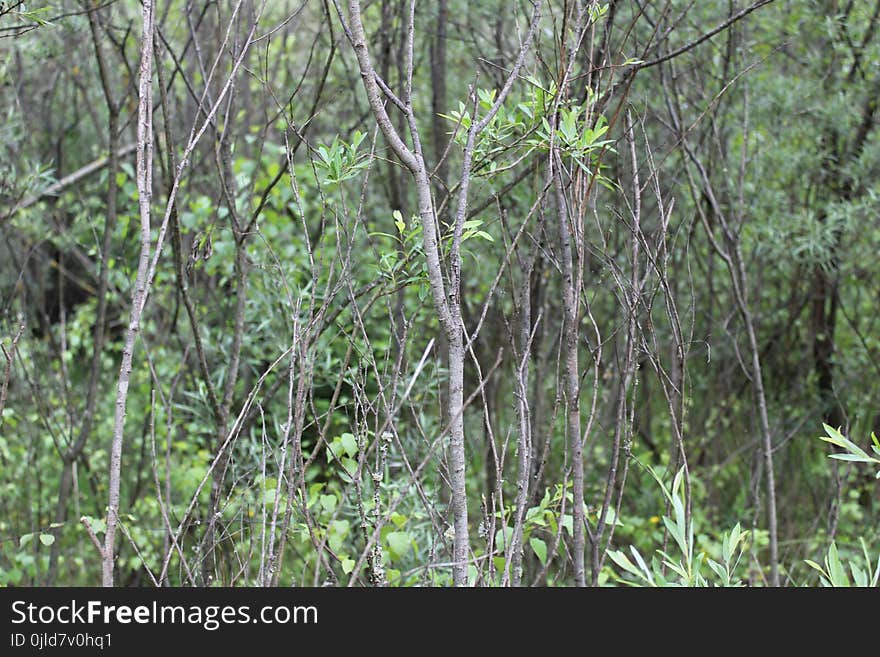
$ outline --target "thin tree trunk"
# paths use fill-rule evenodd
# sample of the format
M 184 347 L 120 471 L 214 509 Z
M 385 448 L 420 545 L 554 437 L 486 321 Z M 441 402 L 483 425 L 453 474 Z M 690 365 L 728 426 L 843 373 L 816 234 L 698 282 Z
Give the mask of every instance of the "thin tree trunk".
M 776 495 L 773 455 L 772 433 L 770 427 L 760 354 L 760 348 L 753 318 L 743 293 L 735 288 L 736 296 L 747 332 L 751 354 L 753 385 L 758 408 L 762 439 L 763 456 L 767 479 L 766 487 L 770 560 L 770 582 L 772 587 L 780 587 L 780 581 L 778 563 L 778 529 Z M 746 275 L 738 243 L 735 248 L 740 279 L 744 283 Z
M 111 588 L 114 584 L 115 539 L 119 511 L 121 466 L 127 396 L 132 368 L 133 353 L 147 294 L 147 286 L 150 263 L 153 135 L 152 110 L 153 0 L 143 0 L 141 56 L 139 71 L 139 93 L 137 139 L 137 181 L 141 236 L 140 253 L 134 285 L 129 323 L 125 338 L 117 385 L 113 434 L 110 453 L 109 490 L 106 529 L 102 558 L 102 585 Z
M 388 115 L 369 53 L 358 0 L 349 0 L 349 35 L 356 54 L 363 83 L 372 112 L 379 128 L 397 156 L 409 170 L 415 182 L 429 284 L 435 309 L 448 346 L 448 370 L 446 415 L 450 431 L 449 446 L 450 481 L 454 535 L 453 546 L 453 582 L 455 586 L 467 586 L 467 568 L 470 549 L 466 489 L 466 459 L 464 425 L 464 364 L 467 348 L 465 344 L 461 307 L 461 265 L 460 250 L 466 217 L 472 159 L 476 138 L 500 109 L 518 75 L 540 19 L 541 2 L 535 5 L 529 30 L 512 71 L 490 110 L 477 123 L 476 114 L 469 130 L 463 160 L 458 202 L 449 256 L 450 270 L 448 285 L 441 262 L 441 247 L 429 173 L 425 161 L 418 127 L 412 103 L 413 50 L 415 2 L 410 2 L 405 46 L 406 60 L 403 100 L 389 94 L 396 105 L 404 112 L 413 146 L 412 150 L 406 145 Z
M 557 219 L 563 279 L 562 290 L 563 318 L 563 372 L 568 436 L 571 443 L 571 462 L 573 489 L 573 543 L 572 547 L 575 582 L 578 587 L 586 587 L 585 570 L 585 540 L 583 446 L 580 417 L 580 392 L 577 333 L 578 306 L 572 251 L 571 232 L 569 228 L 569 219 L 559 171 L 554 166 L 553 181 L 556 197 Z
M 509 558 L 510 580 L 512 586 L 519 587 L 522 579 L 523 524 L 528 502 L 529 488 L 529 480 L 532 469 L 532 443 L 531 420 L 529 402 L 529 362 L 531 357 L 532 331 L 532 321 L 530 283 L 530 272 L 525 272 L 520 294 L 519 322 L 517 339 L 520 346 L 519 350 L 514 393 L 518 426 L 517 447 L 518 453 L 517 490 L 513 536 L 511 542 L 511 554 Z

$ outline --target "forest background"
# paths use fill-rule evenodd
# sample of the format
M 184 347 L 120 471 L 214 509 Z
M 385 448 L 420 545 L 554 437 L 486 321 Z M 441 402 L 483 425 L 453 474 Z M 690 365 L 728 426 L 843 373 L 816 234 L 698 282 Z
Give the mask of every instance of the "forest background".
M 877 585 L 880 574 L 877 513 L 880 416 L 880 138 L 880 0 L 641 1 L 287 0 L 60 0 L 52 3 L 4 0 L 0 13 L 0 585 L 270 586 Z

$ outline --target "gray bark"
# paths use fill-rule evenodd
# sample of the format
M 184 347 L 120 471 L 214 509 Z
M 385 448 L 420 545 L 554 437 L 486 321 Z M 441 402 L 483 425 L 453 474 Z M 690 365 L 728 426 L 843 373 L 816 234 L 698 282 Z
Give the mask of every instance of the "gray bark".
M 146 297 L 149 277 L 151 238 L 150 233 L 151 215 L 153 142 L 152 104 L 153 0 L 143 0 L 141 55 L 139 71 L 139 98 L 137 136 L 137 178 L 141 247 L 133 292 L 129 323 L 126 333 L 117 385 L 113 434 L 110 453 L 109 493 L 106 530 L 102 558 L 102 585 L 109 588 L 114 585 L 115 538 L 119 514 L 121 465 L 127 397 L 132 367 L 132 359 Z

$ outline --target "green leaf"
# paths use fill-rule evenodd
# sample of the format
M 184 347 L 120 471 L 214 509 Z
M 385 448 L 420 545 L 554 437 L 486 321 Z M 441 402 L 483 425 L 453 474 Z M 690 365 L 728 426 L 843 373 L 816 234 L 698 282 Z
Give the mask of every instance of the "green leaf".
M 20 548 L 24 548 L 32 539 L 34 535 L 33 533 L 29 533 L 21 536 L 19 542 Z
M 687 580 L 688 578 L 687 572 L 683 565 L 680 562 L 676 563 L 668 558 L 663 561 L 667 567 L 681 577 L 682 579 Z
M 573 519 L 571 514 L 565 514 L 562 518 L 562 524 L 563 528 L 567 530 L 569 534 L 573 536 Z
M 406 228 L 406 224 L 400 211 L 395 209 L 392 214 L 395 224 L 399 231 L 399 232 L 403 233 Z
M 320 495 L 320 502 L 322 506 L 327 512 L 332 513 L 335 509 L 337 505 L 337 497 L 331 494 L 329 495 Z
M 723 566 L 713 560 L 709 559 L 707 563 L 709 566 L 722 582 L 727 582 L 727 574 Z
M 342 546 L 342 541 L 349 532 L 350 524 L 347 520 L 338 520 L 332 522 L 328 528 L 328 537 L 327 542 L 333 552 L 339 552 Z
M 688 554 L 687 546 L 682 528 L 671 521 L 668 517 L 664 517 L 663 521 L 684 556 Z
M 399 529 L 402 529 L 405 525 L 408 519 L 405 515 L 395 512 L 390 515 L 391 522 Z
M 613 525 L 617 527 L 621 527 L 626 525 L 619 519 L 614 508 L 607 508 L 604 518 L 604 522 L 608 525 Z M 598 517 L 597 520 L 598 523 Z
M 308 490 L 308 506 L 311 507 L 316 502 L 318 498 L 318 494 L 323 488 L 326 484 L 318 482 L 311 485 Z
M 855 586 L 860 587 L 866 587 L 868 584 L 868 579 L 867 575 L 859 566 L 854 563 L 850 564 L 850 569 L 852 573 Z
M 40 542 L 45 546 L 51 546 L 55 541 L 55 536 L 51 534 L 41 533 L 39 537 Z
M 824 576 L 828 575 L 821 566 L 815 562 L 811 560 L 807 559 L 805 563 L 820 573 Z
M 547 547 L 545 541 L 539 538 L 534 537 L 529 539 L 529 543 L 542 565 L 546 564 L 547 558 Z
M 850 462 L 871 463 L 875 461 L 868 455 L 863 456 L 856 454 L 829 454 L 829 458 L 835 459 L 837 460 Z
M 827 561 L 829 574 L 831 575 L 831 581 L 834 586 L 839 587 L 850 587 L 850 582 L 839 556 L 835 543 L 832 543 L 829 549 Z
M 97 535 L 106 532 L 106 518 L 95 518 L 88 516 L 84 516 L 88 521 L 93 531 Z
M 672 497 L 661 478 L 653 468 L 649 464 L 645 467 L 659 485 L 664 495 L 671 504 L 672 502 Z
M 823 423 L 823 425 L 828 435 L 827 437 L 820 437 L 820 439 L 845 449 L 851 453 L 856 454 L 870 460 L 871 457 L 863 450 L 854 443 L 846 438 L 836 429 L 834 429 L 828 425 Z
M 683 481 L 683 477 L 684 469 L 680 468 L 676 473 L 673 479 L 672 494 L 674 498 L 678 498 L 678 494 L 681 487 Z
M 396 532 L 389 532 L 386 537 L 392 557 L 398 559 L 406 555 L 412 547 L 412 538 L 408 532 L 402 531 Z
M 356 564 L 356 560 L 346 557 L 341 557 L 341 563 L 344 574 L 350 574 L 353 570 Z
M 653 577 L 651 571 L 647 565 L 639 551 L 634 546 L 630 546 L 630 550 L 634 558 L 644 574 L 644 578 L 648 581 L 653 583 Z
M 343 448 L 348 456 L 353 458 L 357 453 L 358 450 L 356 437 L 349 433 L 343 433 L 340 438 Z
M 509 526 L 502 527 L 496 531 L 495 542 L 496 547 L 506 549 L 511 543 L 513 535 L 513 528 Z
M 629 559 L 623 552 L 618 550 L 619 551 L 609 551 L 608 556 L 616 564 L 628 572 L 642 579 L 643 575 L 639 570 Z
M 344 472 L 341 474 L 341 478 L 346 481 L 350 481 L 351 477 L 357 470 L 358 464 L 356 460 L 347 457 L 343 457 L 340 461 L 340 465 L 344 468 Z

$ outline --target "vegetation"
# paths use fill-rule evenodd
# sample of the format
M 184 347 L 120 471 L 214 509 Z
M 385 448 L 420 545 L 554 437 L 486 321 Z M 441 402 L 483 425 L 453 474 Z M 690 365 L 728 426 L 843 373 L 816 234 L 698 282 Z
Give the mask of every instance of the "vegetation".
M 0 524 L 0 585 L 305 586 L 878 586 L 880 434 L 880 0 L 632 1 L 297 0 L 0 2 Z

